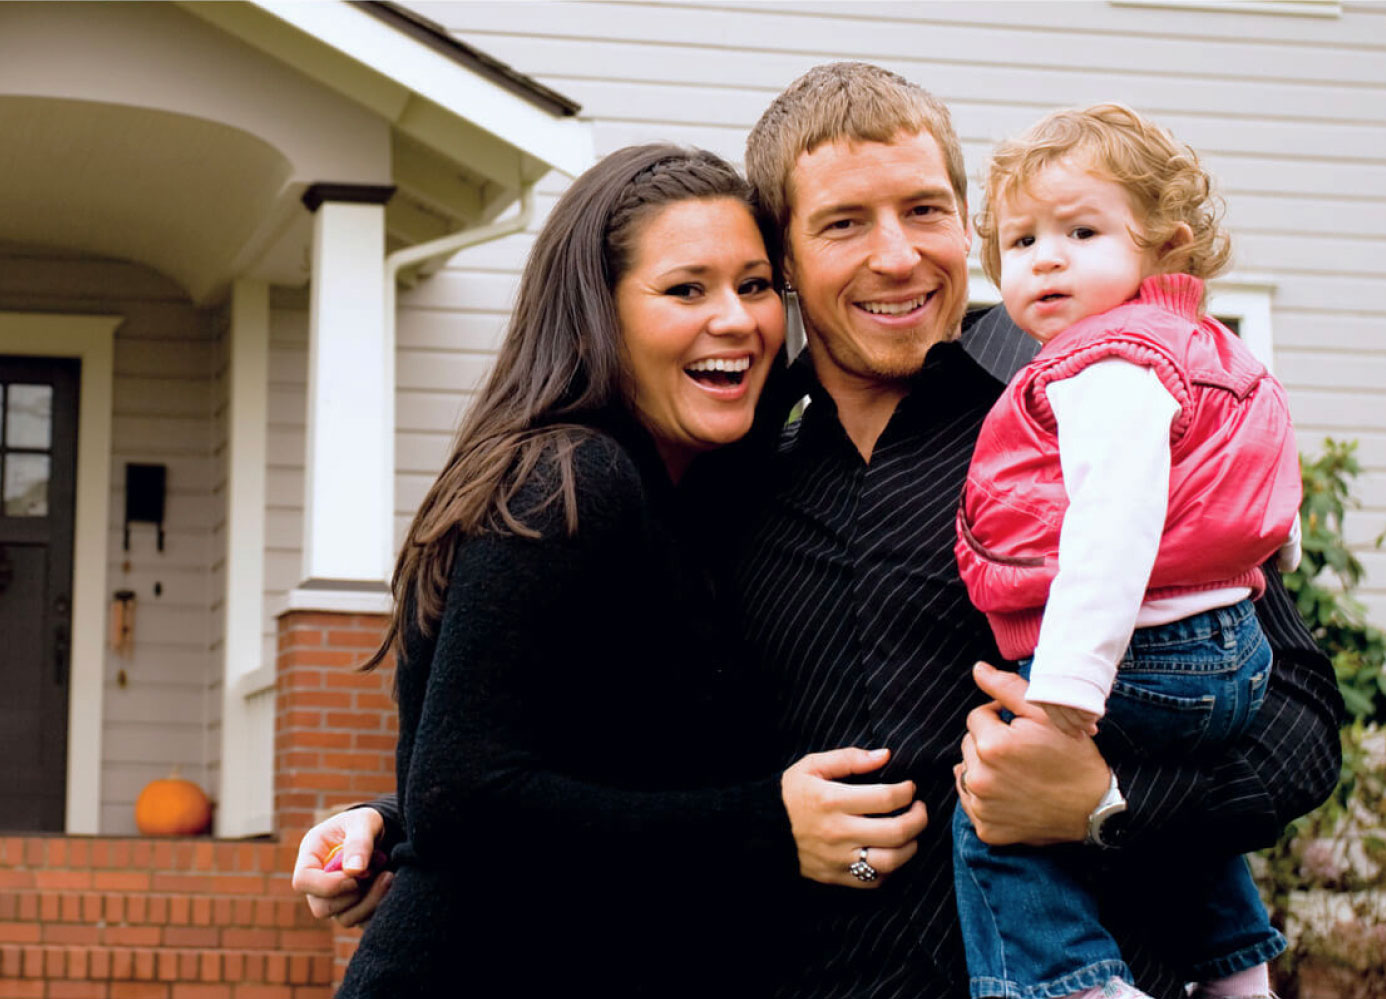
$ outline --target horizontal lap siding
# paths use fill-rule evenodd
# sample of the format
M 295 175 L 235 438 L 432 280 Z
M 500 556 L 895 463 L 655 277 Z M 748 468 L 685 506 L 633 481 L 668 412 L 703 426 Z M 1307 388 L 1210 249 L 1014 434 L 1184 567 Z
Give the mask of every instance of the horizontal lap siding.
M 106 651 L 102 756 L 100 830 L 108 834 L 134 833 L 133 802 L 144 784 L 179 767 L 183 775 L 214 791 L 207 732 L 214 719 L 207 691 L 216 674 L 213 647 L 219 633 L 215 541 L 225 516 L 214 428 L 218 384 L 215 340 L 208 334 L 207 317 L 195 310 L 180 290 L 151 271 L 124 263 L 36 251 L 0 253 L 0 310 L 123 315 L 115 337 L 111 475 L 106 559 L 108 590 L 132 589 L 137 595 L 134 652 L 128 658 Z M 164 551 L 158 551 L 153 525 L 132 524 L 130 551 L 123 549 L 125 464 L 158 463 L 168 468 Z M 123 668 L 127 684 L 119 686 L 116 675 Z
M 264 576 L 265 617 L 262 628 L 263 663 L 270 664 L 276 660 L 277 615 L 286 609 L 288 592 L 302 580 L 302 521 L 304 510 L 304 480 L 308 322 L 306 295 L 276 290 L 271 300 L 266 483 L 266 542 Z
M 226 567 L 228 545 L 228 526 L 230 394 L 230 346 L 229 333 L 230 313 L 228 304 L 207 319 L 208 332 L 213 335 L 211 386 L 212 494 L 215 499 L 217 516 L 211 533 L 209 593 L 211 615 L 209 651 L 210 657 L 204 700 L 203 742 L 208 792 L 218 801 L 221 797 L 222 711 L 225 653 Z
M 110 543 L 108 570 L 111 589 L 126 587 L 137 592 L 135 654 L 126 661 L 109 652 L 104 717 L 101 831 L 110 834 L 134 833 L 133 802 L 146 782 L 168 775 L 173 766 L 215 795 L 215 776 L 208 731 L 217 719 L 208 686 L 216 682 L 220 595 L 217 587 L 218 543 L 225 520 L 223 473 L 217 447 L 215 411 L 218 403 L 217 343 L 207 335 L 206 319 L 185 303 L 180 310 L 160 310 L 147 319 L 133 313 L 117 334 Z M 151 525 L 132 525 L 130 551 L 123 551 L 124 475 L 126 462 L 149 462 L 167 465 L 165 548 L 160 554 Z M 122 688 L 114 681 L 119 668 L 126 670 L 127 684 Z
M 1341 17 L 1299 17 L 1085 3 L 545 3 L 430 3 L 424 12 L 463 39 L 583 103 L 600 154 L 633 142 L 664 140 L 702 145 L 740 162 L 746 131 L 773 96 L 804 69 L 835 58 L 877 61 L 932 89 L 951 106 L 975 186 L 990 146 L 1056 106 L 1120 99 L 1154 116 L 1200 150 L 1228 199 L 1237 271 L 1272 280 L 1277 374 L 1288 384 L 1301 445 L 1311 452 L 1325 436 L 1360 439 L 1362 509 L 1353 515 L 1347 531 L 1370 567 L 1366 597 L 1375 621 L 1386 625 L 1386 557 L 1366 550 L 1386 520 L 1386 235 L 1386 7 L 1345 3 Z M 401 296 L 397 446 L 397 536 L 441 463 L 457 416 L 470 400 L 503 327 L 525 252 L 565 181 L 553 175 L 540 182 L 539 217 L 529 233 L 462 253 L 441 273 Z

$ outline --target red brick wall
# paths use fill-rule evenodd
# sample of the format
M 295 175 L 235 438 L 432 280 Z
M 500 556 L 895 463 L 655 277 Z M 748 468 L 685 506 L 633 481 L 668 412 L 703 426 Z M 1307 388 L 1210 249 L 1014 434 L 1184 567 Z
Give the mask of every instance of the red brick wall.
M 396 706 L 392 697 L 393 663 L 389 662 L 369 674 L 356 669 L 375 650 L 388 623 L 383 615 L 290 611 L 279 617 L 275 754 L 276 760 L 275 799 L 276 828 L 282 837 L 297 842 L 298 835 L 313 824 L 315 815 L 344 804 L 367 800 L 394 788 L 394 752 L 397 729 Z
M 288 885 L 296 844 L 175 839 L 31 836 L 0 838 L 0 999 L 314 999 L 328 999 L 333 982 L 332 931 L 315 921 Z
M 275 801 L 276 827 L 283 842 L 295 846 L 317 817 L 347 804 L 368 800 L 395 787 L 394 761 L 398 716 L 392 693 L 393 660 L 366 674 L 357 668 L 378 646 L 388 624 L 384 615 L 289 611 L 279 617 L 275 756 L 276 760 Z M 330 950 L 334 960 L 333 982 L 339 984 L 361 933 L 334 927 Z

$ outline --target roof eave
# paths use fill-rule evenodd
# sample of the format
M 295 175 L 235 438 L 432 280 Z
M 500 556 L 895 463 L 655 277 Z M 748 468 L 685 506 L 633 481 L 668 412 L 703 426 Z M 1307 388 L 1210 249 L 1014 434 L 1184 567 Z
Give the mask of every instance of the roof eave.
M 250 0 L 244 3 L 183 2 L 183 8 L 292 64 L 306 74 L 365 103 L 402 131 L 452 157 L 466 146 L 458 137 L 487 135 L 490 161 L 504 160 L 507 147 L 520 153 L 498 179 L 508 187 L 529 183 L 552 167 L 572 177 L 589 167 L 594 157 L 590 124 L 575 117 L 576 104 L 512 70 L 459 42 L 449 45 L 443 29 L 392 5 L 349 2 L 305 3 L 282 0 Z

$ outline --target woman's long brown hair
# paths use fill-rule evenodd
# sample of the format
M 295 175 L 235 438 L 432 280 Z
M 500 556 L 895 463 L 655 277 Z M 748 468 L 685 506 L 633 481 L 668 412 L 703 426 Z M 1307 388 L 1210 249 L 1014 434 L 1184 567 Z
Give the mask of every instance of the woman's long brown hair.
M 624 148 L 609 155 L 577 179 L 561 197 L 537 237 L 522 274 L 512 318 L 489 379 L 460 426 L 450 456 L 413 519 L 393 573 L 394 612 L 381 645 L 362 668 L 373 669 L 393 651 L 402 660 L 411 607 L 415 626 L 431 635 L 442 615 L 456 545 L 465 536 L 488 532 L 536 536 L 521 518 L 509 504 L 547 454 L 558 472 L 558 485 L 544 503 L 562 502 L 569 533 L 578 529 L 571 451 L 581 437 L 583 417 L 626 402 L 624 350 L 614 299 L 614 288 L 629 268 L 642 223 L 654 209 L 683 200 L 731 197 L 751 205 L 749 187 L 730 165 L 707 151 L 659 144 Z

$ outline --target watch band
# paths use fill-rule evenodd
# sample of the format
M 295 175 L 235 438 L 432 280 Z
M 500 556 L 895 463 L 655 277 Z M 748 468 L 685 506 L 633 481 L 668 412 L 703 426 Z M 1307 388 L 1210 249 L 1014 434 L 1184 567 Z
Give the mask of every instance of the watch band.
M 1102 848 L 1112 848 L 1117 845 L 1114 835 L 1113 820 L 1127 811 L 1127 803 L 1119 788 L 1116 773 L 1112 769 L 1109 788 L 1088 817 L 1085 843 Z

